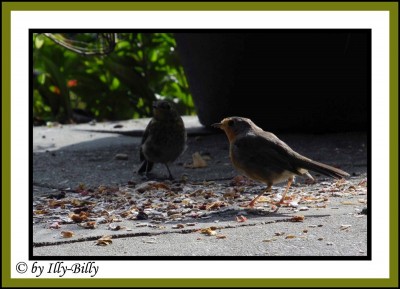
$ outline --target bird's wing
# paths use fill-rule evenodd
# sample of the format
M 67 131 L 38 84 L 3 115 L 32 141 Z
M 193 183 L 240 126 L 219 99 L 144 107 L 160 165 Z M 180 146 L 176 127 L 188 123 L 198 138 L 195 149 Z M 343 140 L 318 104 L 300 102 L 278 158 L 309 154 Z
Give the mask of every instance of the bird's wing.
M 248 134 L 244 136 L 236 138 L 234 146 L 240 151 L 241 158 L 246 160 L 246 162 L 251 162 L 253 166 L 261 168 L 266 166 L 270 167 L 274 167 L 283 171 L 290 171 L 296 174 L 300 174 L 299 169 L 294 160 L 294 156 L 296 153 L 287 145 L 273 134 L 263 131 L 256 134 Z
M 140 161 L 144 161 L 145 159 L 145 158 L 142 151 L 142 145 L 144 144 L 148 137 L 150 132 L 153 120 L 154 119 L 151 119 L 146 128 L 143 134 L 141 142 L 140 151 Z

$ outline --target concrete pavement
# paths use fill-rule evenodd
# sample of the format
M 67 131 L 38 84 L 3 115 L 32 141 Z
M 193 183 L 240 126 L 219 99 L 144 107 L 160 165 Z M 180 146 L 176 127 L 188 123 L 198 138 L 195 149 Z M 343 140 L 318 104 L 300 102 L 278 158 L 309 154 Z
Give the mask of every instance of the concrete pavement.
M 170 167 L 176 181 L 165 180 L 167 173 L 164 166 L 156 164 L 151 178 L 147 181 L 135 173 L 139 163 L 138 147 L 148 119 L 123 121 L 119 122 L 33 128 L 33 257 L 50 256 L 113 256 L 120 257 L 139 256 L 143 258 L 151 256 L 259 256 L 367 256 L 367 215 L 360 213 L 367 205 L 367 136 L 361 133 L 349 133 L 318 135 L 294 134 L 276 134 L 300 153 L 318 161 L 337 166 L 351 174 L 350 178 L 342 182 L 316 175 L 317 183 L 309 184 L 299 177 L 289 192 L 293 207 L 283 207 L 276 213 L 271 213 L 271 201 L 282 191 L 284 184 L 274 187 L 271 195 L 264 196 L 253 210 L 243 206 L 266 186 L 240 178 L 229 162 L 228 143 L 225 135 L 201 126 L 195 117 L 183 117 L 189 134 L 187 151 Z M 193 168 L 193 155 L 197 151 L 208 164 L 202 168 Z M 98 239 L 106 235 L 111 236 L 112 243 L 105 246 L 96 245 Z M 70 232 L 74 236 L 67 238 L 63 237 L 61 232 Z

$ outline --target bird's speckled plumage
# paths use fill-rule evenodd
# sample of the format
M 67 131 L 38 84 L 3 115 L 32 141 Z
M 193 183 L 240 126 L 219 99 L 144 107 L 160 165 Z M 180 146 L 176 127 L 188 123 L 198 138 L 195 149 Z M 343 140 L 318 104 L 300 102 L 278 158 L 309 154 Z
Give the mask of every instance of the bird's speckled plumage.
M 142 140 L 140 150 L 140 160 L 142 163 L 137 173 L 147 173 L 151 171 L 154 163 L 161 163 L 165 164 L 168 170 L 170 179 L 172 176 L 169 170 L 168 164 L 174 161 L 182 154 L 185 149 L 187 136 L 183 121 L 178 113 L 170 102 L 163 100 L 154 102 L 153 107 L 153 116 L 146 128 Z

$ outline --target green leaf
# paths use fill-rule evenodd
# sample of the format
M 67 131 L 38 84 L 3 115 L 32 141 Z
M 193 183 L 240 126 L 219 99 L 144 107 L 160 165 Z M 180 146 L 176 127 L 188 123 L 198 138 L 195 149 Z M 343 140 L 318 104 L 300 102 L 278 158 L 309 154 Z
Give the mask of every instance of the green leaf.
M 46 74 L 44 73 L 40 73 L 42 74 L 39 74 L 37 78 L 38 82 L 42 85 L 44 85 L 44 84 L 46 80 Z
M 40 34 L 38 35 L 36 35 L 35 40 L 35 46 L 38 50 L 39 49 L 43 46 L 44 42 L 44 37 L 46 37 Z
M 110 90 L 117 90 L 120 86 L 120 82 L 118 78 L 114 77 L 113 76 L 112 82 L 110 86 Z

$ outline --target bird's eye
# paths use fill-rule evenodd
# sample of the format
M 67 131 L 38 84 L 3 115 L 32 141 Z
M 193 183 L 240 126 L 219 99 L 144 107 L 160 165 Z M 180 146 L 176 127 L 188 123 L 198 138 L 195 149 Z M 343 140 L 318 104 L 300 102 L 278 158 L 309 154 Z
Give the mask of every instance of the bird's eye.
M 234 121 L 233 120 L 229 120 L 228 122 L 228 126 L 231 127 L 234 125 Z

